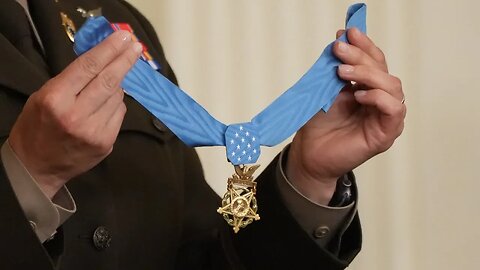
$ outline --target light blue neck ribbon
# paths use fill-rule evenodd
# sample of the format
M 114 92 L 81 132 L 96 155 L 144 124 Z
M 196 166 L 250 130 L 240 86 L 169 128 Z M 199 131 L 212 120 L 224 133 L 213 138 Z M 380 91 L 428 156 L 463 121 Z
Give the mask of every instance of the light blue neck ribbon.
M 341 62 L 332 54 L 333 41 L 325 49 L 319 58 L 303 77 L 249 122 L 245 123 L 226 125 L 220 122 L 213 117 L 200 105 L 187 94 L 161 74 L 150 67 L 146 62 L 139 60 L 124 78 L 122 85 L 126 92 L 136 100 L 161 121 L 186 144 L 193 147 L 198 146 L 226 146 L 228 160 L 234 165 L 255 163 L 260 155 L 260 146 L 273 146 L 282 142 L 299 129 L 320 110 L 327 112 L 346 83 L 337 76 L 337 68 Z M 88 20 L 76 34 L 74 50 L 78 56 L 82 54 L 98 44 L 115 31 L 104 17 L 96 17 Z M 365 33 L 366 29 L 366 4 L 354 4 L 348 8 L 346 19 L 346 29 L 354 27 Z M 338 40 L 348 42 L 345 32 Z

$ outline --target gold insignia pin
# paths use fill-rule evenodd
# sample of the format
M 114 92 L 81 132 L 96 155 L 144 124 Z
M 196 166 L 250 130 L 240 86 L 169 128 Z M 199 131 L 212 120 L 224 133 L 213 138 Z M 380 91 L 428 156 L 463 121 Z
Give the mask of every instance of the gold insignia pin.
M 76 28 L 74 23 L 73 22 L 64 12 L 60 12 L 60 15 L 62 20 L 62 24 L 66 33 L 69 38 L 71 42 L 74 42 L 74 37 L 76 32 Z
M 218 208 L 217 212 L 222 215 L 228 224 L 232 226 L 235 233 L 238 233 L 239 229 L 245 227 L 254 221 L 260 219 L 260 217 L 257 213 L 258 208 L 255 196 L 256 192 L 256 183 L 253 177 L 254 172 L 261 166 L 259 165 L 247 166 L 242 165 L 238 166 L 234 166 L 235 172 L 228 180 L 227 185 L 227 191 L 222 200 L 222 206 Z

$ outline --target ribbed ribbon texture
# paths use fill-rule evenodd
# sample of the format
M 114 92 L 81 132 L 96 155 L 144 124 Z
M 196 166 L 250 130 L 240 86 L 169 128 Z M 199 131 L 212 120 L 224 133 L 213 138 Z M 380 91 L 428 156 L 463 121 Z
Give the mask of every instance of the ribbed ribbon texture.
M 186 144 L 193 147 L 198 146 L 226 146 L 227 159 L 234 165 L 255 163 L 260 155 L 260 146 L 273 146 L 282 142 L 299 129 L 320 110 L 327 112 L 346 83 L 337 76 L 337 68 L 341 63 L 333 54 L 332 49 L 334 41 L 324 49 L 320 57 L 308 71 L 292 86 L 249 122 L 237 124 L 226 125 L 217 120 L 207 112 L 204 108 L 178 87 L 144 61 L 139 59 L 123 80 L 122 85 L 127 94 L 131 96 L 161 121 Z M 115 31 L 104 17 L 96 17 L 88 19 L 75 36 L 74 52 L 79 56 L 97 45 Z M 354 27 L 365 33 L 366 29 L 366 5 L 359 3 L 349 7 L 346 18 L 346 29 Z M 348 42 L 345 33 L 338 40 Z

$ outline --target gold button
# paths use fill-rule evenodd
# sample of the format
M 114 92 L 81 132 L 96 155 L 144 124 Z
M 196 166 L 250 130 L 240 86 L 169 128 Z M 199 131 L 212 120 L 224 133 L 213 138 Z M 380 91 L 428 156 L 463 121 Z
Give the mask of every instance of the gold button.
M 317 238 L 322 238 L 326 236 L 327 236 L 330 231 L 330 229 L 326 226 L 319 226 L 314 232 L 314 237 Z

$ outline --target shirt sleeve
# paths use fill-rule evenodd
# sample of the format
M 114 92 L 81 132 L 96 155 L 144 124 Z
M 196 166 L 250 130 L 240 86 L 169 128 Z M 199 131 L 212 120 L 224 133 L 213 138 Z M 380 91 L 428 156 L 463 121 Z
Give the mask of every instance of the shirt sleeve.
M 341 239 L 341 237 L 352 221 L 356 213 L 356 192 L 353 192 L 354 200 L 349 205 L 342 207 L 331 207 L 318 204 L 310 200 L 298 191 L 287 178 L 284 172 L 284 166 L 288 150 L 288 146 L 281 152 L 276 171 L 276 181 L 281 197 L 289 210 L 298 223 L 317 244 L 322 247 L 328 249 L 333 246 L 337 239 Z M 353 174 L 348 174 L 342 177 L 353 178 Z M 349 179 L 354 183 L 353 179 Z
M 57 228 L 61 226 L 72 214 L 76 212 L 76 205 L 68 189 L 64 185 L 51 200 L 46 196 L 20 160 L 19 160 L 7 140 L 3 145 L 1 149 L 1 158 L 8 178 L 21 207 L 26 216 L 29 221 L 32 228 L 42 243 L 50 239 L 55 235 Z

